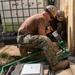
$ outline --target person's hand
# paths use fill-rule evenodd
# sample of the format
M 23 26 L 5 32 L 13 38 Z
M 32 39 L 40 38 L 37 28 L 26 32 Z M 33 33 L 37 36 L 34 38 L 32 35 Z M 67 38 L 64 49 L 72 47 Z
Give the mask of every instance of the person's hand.
M 51 31 L 53 31 L 53 30 L 52 26 L 48 26 L 48 28 L 47 29 Z
M 53 30 L 52 26 L 48 26 L 46 32 L 46 34 L 48 34 L 52 32 Z

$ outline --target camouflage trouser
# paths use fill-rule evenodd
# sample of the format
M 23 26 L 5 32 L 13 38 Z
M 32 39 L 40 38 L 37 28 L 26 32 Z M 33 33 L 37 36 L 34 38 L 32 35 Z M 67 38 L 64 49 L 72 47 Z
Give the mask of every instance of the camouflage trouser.
M 36 49 L 43 50 L 44 53 L 50 65 L 50 66 L 54 66 L 57 62 L 58 64 L 58 56 L 57 58 L 56 53 L 53 46 L 52 45 L 51 41 L 48 37 L 40 35 L 28 35 L 26 36 L 22 35 L 18 35 L 17 37 L 17 41 L 21 44 L 26 45 L 24 46 L 28 49 L 27 50 L 34 51 L 38 50 Z

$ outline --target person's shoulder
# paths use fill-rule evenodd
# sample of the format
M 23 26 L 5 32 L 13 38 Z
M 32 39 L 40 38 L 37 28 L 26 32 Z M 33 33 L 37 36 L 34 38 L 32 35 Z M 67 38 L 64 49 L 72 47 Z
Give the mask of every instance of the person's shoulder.
M 43 14 L 37 14 L 37 17 L 40 18 L 44 19 L 45 17 L 44 18 Z
M 31 20 L 36 19 L 40 16 L 40 15 L 41 14 L 36 14 L 32 15 L 25 20 L 33 19 Z
M 45 21 L 46 20 L 44 16 L 42 14 L 38 14 L 37 16 L 37 20 L 41 20 Z

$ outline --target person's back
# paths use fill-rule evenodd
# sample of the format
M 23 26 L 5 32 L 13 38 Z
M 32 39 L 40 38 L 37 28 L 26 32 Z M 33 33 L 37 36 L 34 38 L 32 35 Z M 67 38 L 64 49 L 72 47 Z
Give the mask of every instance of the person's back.
M 44 27 L 45 29 L 46 22 L 45 17 L 41 14 L 37 14 L 35 15 L 34 15 L 25 20 L 25 21 L 20 27 L 18 31 L 22 33 L 30 34 L 35 35 L 40 34 L 38 32 L 39 26 L 41 26 L 45 31 Z M 41 25 L 38 24 L 40 24 L 40 23 L 41 21 Z M 42 25 L 43 25 L 43 26 L 42 27 Z

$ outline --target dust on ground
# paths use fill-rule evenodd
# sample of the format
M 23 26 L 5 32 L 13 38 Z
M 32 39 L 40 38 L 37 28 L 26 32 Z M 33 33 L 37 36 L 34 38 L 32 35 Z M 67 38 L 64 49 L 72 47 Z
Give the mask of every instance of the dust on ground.
M 8 59 L 0 58 L 0 68 L 3 64 L 4 65 L 17 59 L 19 59 L 17 58 L 21 56 L 19 50 L 19 48 L 15 45 L 3 45 L 5 46 L 1 46 L 0 49 L 0 53 L 5 52 L 3 53 L 8 53 L 11 57 L 11 59 Z

